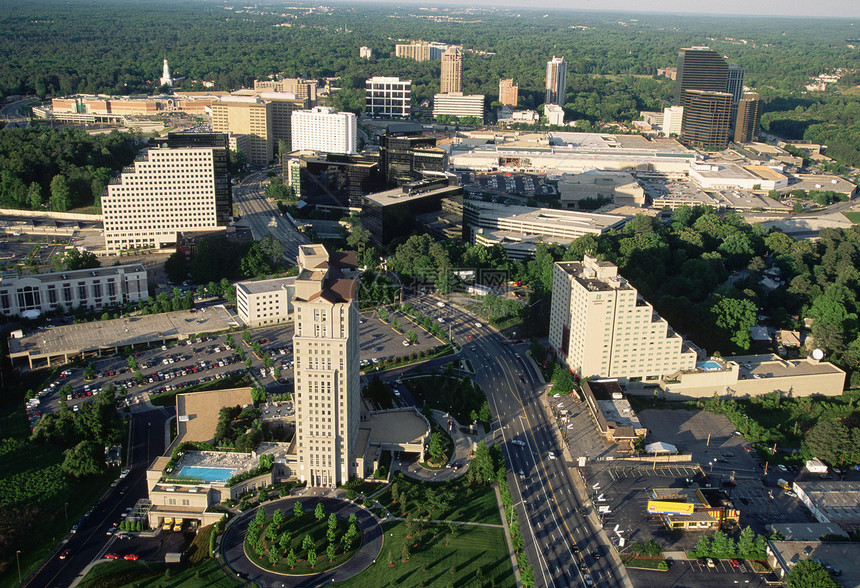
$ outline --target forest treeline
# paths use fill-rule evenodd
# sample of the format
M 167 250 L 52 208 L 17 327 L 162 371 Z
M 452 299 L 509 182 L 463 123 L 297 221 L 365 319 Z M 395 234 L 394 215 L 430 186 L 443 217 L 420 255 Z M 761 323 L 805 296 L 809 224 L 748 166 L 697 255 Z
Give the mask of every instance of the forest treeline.
M 83 131 L 74 129 L 58 130 L 34 127 L 5 129 L 0 134 L 0 207 L 39 210 L 44 209 L 62 212 L 75 208 L 99 203 L 103 190 L 113 176 L 124 166 L 133 162 L 138 149 L 139 137 L 125 133 L 112 132 L 104 135 L 90 135 Z

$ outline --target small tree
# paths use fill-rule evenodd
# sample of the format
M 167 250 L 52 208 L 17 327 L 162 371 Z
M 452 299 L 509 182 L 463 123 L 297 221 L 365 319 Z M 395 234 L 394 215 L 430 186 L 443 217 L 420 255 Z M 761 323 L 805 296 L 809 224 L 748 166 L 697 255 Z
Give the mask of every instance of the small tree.
M 245 330 L 246 331 L 243 331 L 242 337 L 243 341 L 247 344 L 250 344 L 251 339 L 251 335 L 249 331 Z
M 328 524 L 328 529 L 331 530 L 336 529 L 337 525 L 337 517 L 335 513 L 330 513 L 327 524 Z
M 286 553 L 288 547 L 290 546 L 292 539 L 291 535 L 285 531 L 280 537 L 278 543 L 281 549 L 282 553 Z
M 291 570 L 294 569 L 298 558 L 293 548 L 291 548 L 287 555 L 287 563 Z
M 279 529 L 283 523 L 285 519 L 283 513 L 280 509 L 276 509 L 273 515 L 273 524 Z
M 304 512 L 301 503 L 297 501 L 294 505 L 293 510 L 293 515 L 297 518 L 302 516 Z
M 326 518 L 325 508 L 320 501 L 316 506 L 314 513 L 316 520 L 320 521 Z
M 254 521 L 258 527 L 262 527 L 264 523 L 266 518 L 265 513 L 262 507 L 257 510 Z
M 317 561 L 317 555 L 314 549 L 310 549 L 308 552 L 307 560 L 311 567 L 314 568 Z
M 351 525 L 357 525 L 357 517 L 355 513 L 351 513 L 348 519 L 348 523 Z
M 430 437 L 428 448 L 428 452 L 433 459 L 434 463 L 441 463 L 445 456 L 444 446 L 441 433 L 437 432 L 433 432 Z
M 336 547 L 335 542 L 331 541 L 328 545 L 326 551 L 327 556 L 330 562 L 334 561 L 334 560 L 336 553 Z

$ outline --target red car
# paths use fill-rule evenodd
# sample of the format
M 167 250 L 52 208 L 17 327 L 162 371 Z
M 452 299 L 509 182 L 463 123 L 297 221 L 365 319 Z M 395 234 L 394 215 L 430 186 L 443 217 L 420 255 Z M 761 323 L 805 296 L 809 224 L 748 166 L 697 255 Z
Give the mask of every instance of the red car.
M 104 559 L 108 559 L 115 560 L 119 559 L 119 555 L 118 555 L 114 553 L 107 553 L 104 555 Z
M 66 549 L 59 554 L 59 559 L 66 559 L 70 557 L 72 552 L 71 553 L 71 549 Z
M 139 555 L 132 553 L 128 554 L 127 553 L 124 557 L 125 560 L 135 561 L 139 559 Z
M 468 335 L 467 337 L 469 341 L 473 341 L 474 339 L 475 338 L 471 335 Z
M 730 562 L 733 567 L 740 567 L 740 562 L 736 559 L 730 559 Z

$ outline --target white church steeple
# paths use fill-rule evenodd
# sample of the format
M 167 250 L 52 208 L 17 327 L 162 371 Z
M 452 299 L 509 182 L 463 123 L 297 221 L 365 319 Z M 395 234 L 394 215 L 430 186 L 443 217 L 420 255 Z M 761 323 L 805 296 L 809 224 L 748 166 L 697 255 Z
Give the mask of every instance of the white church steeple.
M 163 63 L 163 72 L 160 81 L 160 86 L 166 85 L 171 88 L 173 84 L 173 79 L 170 74 L 167 58 L 165 56 Z

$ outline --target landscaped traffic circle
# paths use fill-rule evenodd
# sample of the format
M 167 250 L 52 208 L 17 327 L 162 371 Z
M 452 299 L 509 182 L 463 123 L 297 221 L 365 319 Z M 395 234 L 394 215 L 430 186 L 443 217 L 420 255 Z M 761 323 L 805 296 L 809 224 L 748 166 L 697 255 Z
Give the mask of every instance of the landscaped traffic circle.
M 255 565 L 267 571 L 287 575 L 299 575 L 318 574 L 342 565 L 351 559 L 361 546 L 361 533 L 355 512 L 343 519 L 333 512 L 326 512 L 326 501 L 320 500 L 314 504 L 297 501 L 277 509 L 268 516 L 263 508 L 258 509 L 254 518 L 249 521 L 243 547 L 246 556 Z

